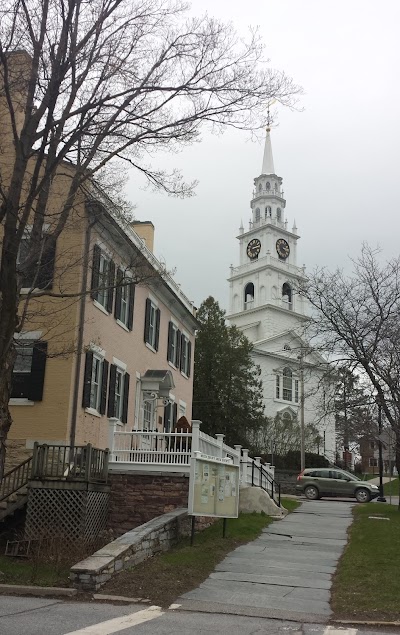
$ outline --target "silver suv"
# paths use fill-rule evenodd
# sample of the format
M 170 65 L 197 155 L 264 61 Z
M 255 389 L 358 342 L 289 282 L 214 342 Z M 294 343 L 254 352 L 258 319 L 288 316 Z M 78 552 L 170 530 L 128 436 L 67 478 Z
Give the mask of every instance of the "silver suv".
M 343 470 L 332 468 L 307 468 L 297 476 L 297 480 L 296 489 L 298 493 L 303 493 L 309 500 L 315 500 L 323 496 L 344 497 L 354 497 L 360 503 L 368 502 L 379 495 L 379 489 L 376 485 L 371 484 L 367 481 L 362 481 L 355 476 Z

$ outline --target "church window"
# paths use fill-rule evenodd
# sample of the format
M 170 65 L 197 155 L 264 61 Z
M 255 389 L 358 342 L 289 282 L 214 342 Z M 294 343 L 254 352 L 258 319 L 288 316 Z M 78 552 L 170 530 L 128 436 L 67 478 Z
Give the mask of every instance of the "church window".
M 297 404 L 299 401 L 299 381 L 297 380 L 294 381 L 295 393 L 295 399 L 294 399 Z
M 281 208 L 278 207 L 277 210 L 277 219 L 280 223 L 281 219 Z
M 245 288 L 244 292 L 244 296 L 245 308 L 252 308 L 254 301 L 254 284 L 252 283 L 248 283 Z
M 282 298 L 283 302 L 287 302 L 288 304 L 288 308 L 291 309 L 292 307 L 292 290 L 290 285 L 286 282 L 285 282 L 282 287 Z
M 280 397 L 280 376 L 278 375 L 276 375 L 276 398 L 279 399 Z
M 260 208 L 256 208 L 255 213 L 255 220 L 256 222 L 260 220 Z
M 259 190 L 260 192 L 262 188 L 262 184 L 260 182 L 259 186 Z
M 271 206 L 266 206 L 265 211 L 266 218 L 267 217 L 271 217 L 272 213 L 272 211 Z
M 283 387 L 282 396 L 283 400 L 288 401 L 292 401 L 292 373 L 291 369 L 286 367 L 283 371 Z
M 271 185 L 270 182 L 266 182 L 266 190 L 270 190 L 271 189 Z

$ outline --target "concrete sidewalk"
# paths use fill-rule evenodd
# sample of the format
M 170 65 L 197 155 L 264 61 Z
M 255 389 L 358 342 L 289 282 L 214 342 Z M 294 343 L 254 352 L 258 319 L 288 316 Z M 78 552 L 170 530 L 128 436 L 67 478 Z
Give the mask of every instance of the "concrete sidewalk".
M 292 620 L 306 622 L 327 622 L 332 614 L 329 603 L 331 582 L 338 560 L 347 542 L 347 530 L 352 521 L 352 502 L 322 501 L 304 501 L 298 509 L 283 520 L 270 524 L 258 539 L 231 552 L 200 587 L 184 595 L 177 600 L 183 610 L 203 611 Z

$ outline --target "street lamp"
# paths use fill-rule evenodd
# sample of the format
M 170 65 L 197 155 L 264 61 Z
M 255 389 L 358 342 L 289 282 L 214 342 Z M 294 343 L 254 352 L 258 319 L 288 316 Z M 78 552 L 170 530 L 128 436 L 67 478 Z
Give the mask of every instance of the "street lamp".
M 382 444 L 382 440 L 381 436 L 382 432 L 382 408 L 381 401 L 379 395 L 377 396 L 378 414 L 378 441 L 379 463 L 379 496 L 376 501 L 382 502 L 386 502 L 386 498 L 384 497 L 383 486 L 383 465 Z

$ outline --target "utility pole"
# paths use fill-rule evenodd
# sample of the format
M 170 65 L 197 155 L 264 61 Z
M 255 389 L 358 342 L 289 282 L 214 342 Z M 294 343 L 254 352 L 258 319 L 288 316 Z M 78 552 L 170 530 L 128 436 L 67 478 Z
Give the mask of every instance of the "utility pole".
M 386 502 L 386 498 L 384 497 L 383 488 L 383 467 L 382 444 L 382 408 L 381 401 L 378 395 L 378 440 L 379 462 L 379 492 L 380 494 L 376 501 L 382 502 Z
M 300 446 L 301 472 L 305 469 L 305 432 L 304 409 L 304 403 L 305 399 L 304 390 L 304 378 L 303 355 L 304 355 L 303 348 L 301 348 L 300 357 L 300 395 L 300 427 L 301 431 Z

